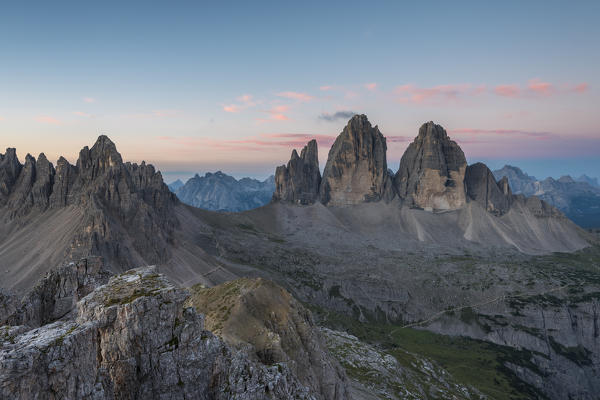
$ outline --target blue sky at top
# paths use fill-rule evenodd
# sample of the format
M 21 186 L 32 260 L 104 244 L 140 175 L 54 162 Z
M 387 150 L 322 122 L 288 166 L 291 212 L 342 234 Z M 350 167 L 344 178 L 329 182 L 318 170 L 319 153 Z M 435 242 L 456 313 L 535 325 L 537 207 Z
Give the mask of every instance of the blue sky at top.
M 100 131 L 114 139 L 126 159 L 152 161 L 169 177 L 219 169 L 238 175 L 266 176 L 308 137 L 317 136 L 323 163 L 331 140 L 344 126 L 345 119 L 328 121 L 318 116 L 339 111 L 364 112 L 389 138 L 389 165 L 395 170 L 403 150 L 422 122 L 433 120 L 442 124 L 461 145 L 470 161 L 484 160 L 497 165 L 509 160 L 539 177 L 568 173 L 600 176 L 600 119 L 598 115 L 600 54 L 599 2 L 351 2 L 156 2 L 100 2 L 26 2 L 0 5 L 0 147 L 16 146 L 20 154 L 45 152 L 52 160 L 62 154 L 73 161 L 80 147 L 91 144 Z

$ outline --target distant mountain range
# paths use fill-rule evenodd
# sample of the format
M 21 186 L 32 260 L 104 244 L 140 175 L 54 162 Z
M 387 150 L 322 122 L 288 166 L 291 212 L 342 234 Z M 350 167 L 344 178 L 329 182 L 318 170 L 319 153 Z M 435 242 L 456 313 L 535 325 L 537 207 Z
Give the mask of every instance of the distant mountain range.
M 170 190 L 175 193 L 182 202 L 195 207 L 216 211 L 238 212 L 260 207 L 269 203 L 275 189 L 274 175 L 263 181 L 250 178 L 237 179 L 220 171 L 213 173 L 207 173 L 203 176 L 196 175 L 184 184 L 180 179 L 168 185 Z
M 543 180 L 539 180 L 533 176 L 528 175 L 517 167 L 506 165 L 502 168 L 493 172 L 496 179 L 507 178 L 514 193 L 529 196 L 534 195 L 556 207 L 577 224 L 585 228 L 591 228 L 600 227 L 600 186 L 597 178 L 593 178 L 583 175 L 575 179 L 567 175 L 556 179 L 549 177 Z

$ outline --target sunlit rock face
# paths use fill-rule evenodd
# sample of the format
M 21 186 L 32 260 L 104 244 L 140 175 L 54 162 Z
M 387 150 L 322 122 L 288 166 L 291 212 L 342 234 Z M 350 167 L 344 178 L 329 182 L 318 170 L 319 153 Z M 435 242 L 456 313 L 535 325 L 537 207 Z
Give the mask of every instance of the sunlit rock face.
M 457 144 L 449 138 L 444 128 L 431 122 L 422 125 L 416 138 L 408 147 L 401 160 L 399 169 L 394 178 L 394 185 L 399 196 L 404 199 L 408 206 L 432 210 L 451 210 L 463 207 L 466 203 L 464 180 L 467 163 L 463 152 Z
M 377 127 L 372 127 L 365 115 L 355 115 L 336 139 L 329 153 L 320 189 L 320 198 L 322 203 L 331 206 L 343 206 L 383 200 L 391 200 L 394 196 L 391 178 L 388 173 L 386 157 L 386 140 Z

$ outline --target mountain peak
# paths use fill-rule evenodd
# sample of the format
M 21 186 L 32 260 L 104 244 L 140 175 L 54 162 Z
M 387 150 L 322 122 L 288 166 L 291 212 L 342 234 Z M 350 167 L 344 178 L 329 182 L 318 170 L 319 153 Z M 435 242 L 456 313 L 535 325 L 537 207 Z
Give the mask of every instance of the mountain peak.
M 390 200 L 394 195 L 390 178 L 387 172 L 387 166 L 386 153 L 387 149 L 386 140 L 377 126 L 372 127 L 366 115 L 360 114 L 352 117 L 336 139 L 329 152 L 327 163 L 324 170 L 322 183 L 320 189 L 320 197 L 322 202 L 327 205 L 342 206 L 374 201 L 378 201 L 382 199 Z
M 446 210 L 460 208 L 466 204 L 466 194 L 464 184 L 464 180 L 467 163 L 463 152 L 456 142 L 451 140 L 443 127 L 430 121 L 421 126 L 417 137 L 408 147 L 401 159 L 400 166 L 393 181 L 399 195 L 406 200 L 409 206 L 433 210 Z
M 446 130 L 440 125 L 435 124 L 433 121 L 430 121 L 425 123 L 420 127 L 419 132 L 417 138 L 434 138 L 440 140 L 449 139 Z

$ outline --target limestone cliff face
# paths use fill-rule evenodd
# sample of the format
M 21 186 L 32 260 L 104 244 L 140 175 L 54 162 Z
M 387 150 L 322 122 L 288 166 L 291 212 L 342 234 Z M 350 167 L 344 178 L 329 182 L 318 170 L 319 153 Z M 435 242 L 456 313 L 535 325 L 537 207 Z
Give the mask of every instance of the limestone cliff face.
M 119 399 L 160 399 L 261 400 L 270 398 L 311 400 L 320 398 L 317 392 L 300 382 L 287 363 L 277 363 L 266 365 L 251 358 L 247 352 L 230 347 L 204 327 L 204 318 L 191 307 L 185 307 L 184 302 L 190 293 L 173 285 L 151 267 L 134 269 L 113 277 L 104 285 L 97 287 L 77 303 L 72 316 L 56 321 L 51 318 L 45 320 L 46 324 L 35 329 L 22 325 L 9 325 L 0 327 L 0 398 Z M 60 282 L 49 276 L 38 286 L 47 287 L 58 284 L 50 293 L 61 291 Z M 77 279 L 87 279 L 79 275 Z
M 300 155 L 293 149 L 291 158 L 287 165 L 277 167 L 275 175 L 275 191 L 273 195 L 273 200 L 301 204 L 313 204 L 318 198 L 321 181 L 321 176 L 319 168 L 317 142 L 313 139 L 303 148 Z
M 320 189 L 320 198 L 322 203 L 331 206 L 344 206 L 383 200 L 390 201 L 394 196 L 391 178 L 388 173 L 386 154 L 387 147 L 385 138 L 376 126 L 373 128 L 365 115 L 355 115 L 336 139 L 329 153 Z
M 422 125 L 416 138 L 408 147 L 401 159 L 400 167 L 394 178 L 394 185 L 399 196 L 404 199 L 407 205 L 430 210 L 449 210 L 461 208 L 466 204 L 466 196 L 464 182 L 464 178 L 467 165 L 464 154 L 458 145 L 449 138 L 444 128 L 431 122 Z
M 465 184 L 468 197 L 473 200 L 481 204 L 487 211 L 497 215 L 505 214 L 509 210 L 512 203 L 512 194 L 506 177 L 497 182 L 491 170 L 484 163 L 476 163 L 467 167 L 465 175 Z

